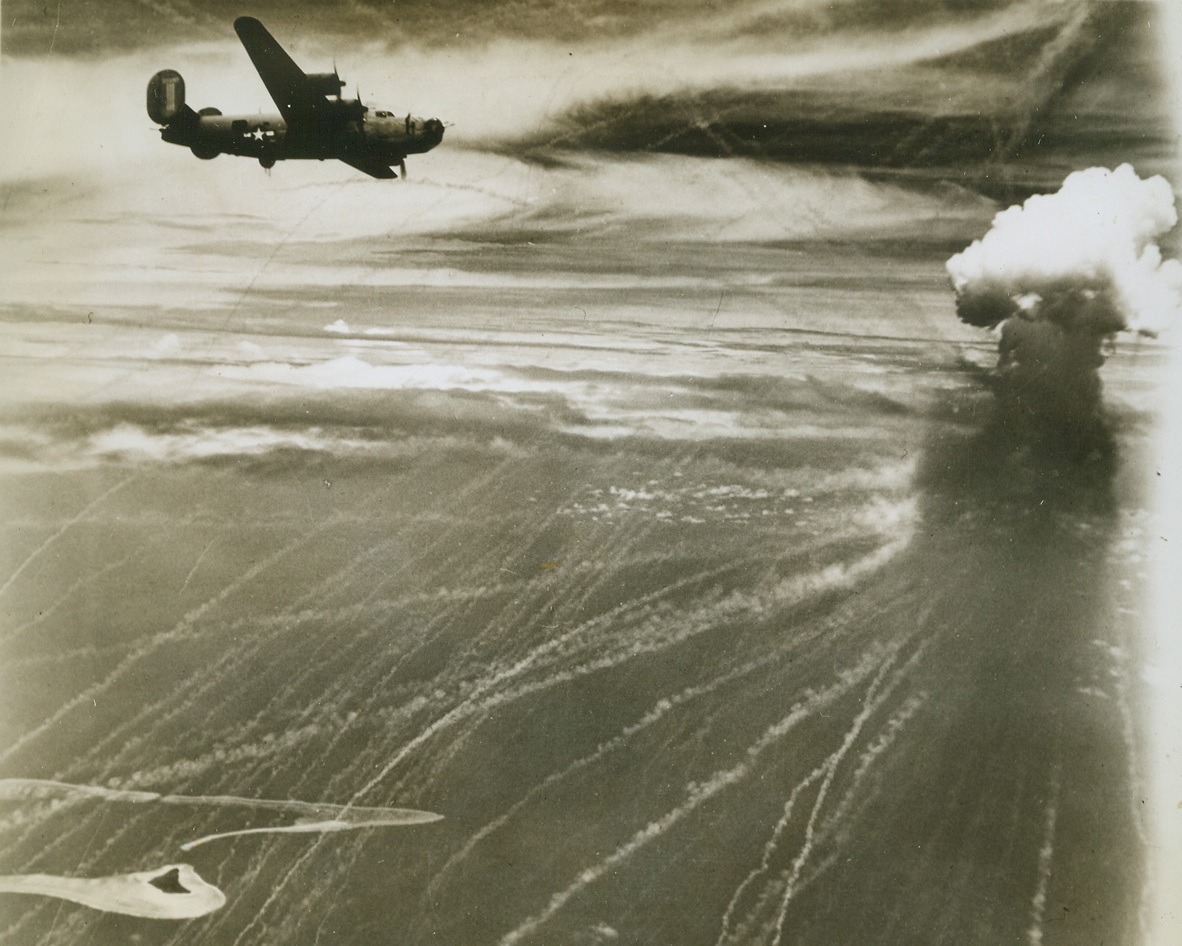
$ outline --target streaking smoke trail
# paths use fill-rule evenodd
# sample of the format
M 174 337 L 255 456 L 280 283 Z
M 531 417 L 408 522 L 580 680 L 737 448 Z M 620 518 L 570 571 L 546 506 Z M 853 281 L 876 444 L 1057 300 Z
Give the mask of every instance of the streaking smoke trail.
M 381 818 L 365 819 L 310 821 L 301 821 L 296 824 L 265 828 L 252 828 L 223 832 L 207 835 L 180 845 L 182 851 L 187 851 L 209 842 L 229 837 L 263 834 L 296 834 L 305 833 L 320 834 L 360 829 L 407 825 L 441 820 L 443 816 L 429 812 L 402 809 L 400 813 Z
M 858 664 L 842 672 L 841 679 L 822 691 L 806 690 L 807 698 L 797 702 L 785 717 L 770 726 L 747 750 L 745 759 L 729 769 L 720 769 L 704 782 L 692 782 L 687 788 L 685 800 L 660 818 L 650 822 L 605 858 L 581 871 L 576 880 L 564 889 L 553 894 L 545 908 L 522 922 L 499 940 L 499 946 L 512 946 L 530 935 L 566 906 L 568 902 L 589 886 L 612 872 L 651 842 L 673 828 L 720 792 L 749 777 L 759 756 L 811 715 L 824 709 L 854 689 L 876 668 L 866 699 L 872 701 L 885 676 L 896 663 L 897 645 L 891 648 L 876 647 L 867 652 Z
M 286 799 L 272 799 L 219 795 L 180 795 L 82 785 L 32 778 L 0 779 L 0 801 L 56 800 L 79 801 L 90 799 L 137 804 L 153 803 L 164 805 L 241 808 L 272 811 L 297 817 L 297 822 L 292 825 L 227 832 L 208 836 L 183 844 L 182 849 L 187 850 L 217 838 L 241 834 L 272 833 L 320 833 L 362 828 L 418 824 L 442 820 L 443 815 L 414 809 L 351 806 Z
M 1173 192 L 1164 177 L 1141 180 L 1129 164 L 1114 169 L 1094 168 L 1071 174 L 1054 195 L 1037 195 L 996 215 L 989 233 L 946 262 L 956 294 L 957 316 L 970 325 L 1000 329 L 999 358 L 996 375 L 1004 422 L 1021 440 L 1085 454 L 1106 443 L 1099 373 L 1107 347 L 1119 331 L 1153 335 L 1169 326 L 1182 306 L 1182 263 L 1163 259 L 1155 240 L 1177 223 Z
M 34 561 L 48 549 L 70 529 L 83 520 L 94 509 L 135 480 L 136 476 L 132 475 L 112 486 L 95 499 L 79 512 L 64 523 L 27 556 L 0 586 L 0 594 L 4 593 Z
M 203 880 L 192 867 L 186 864 L 176 864 L 149 871 L 95 878 L 78 878 L 39 874 L 0 876 L 0 893 L 33 894 L 61 898 L 103 911 L 153 919 L 181 920 L 199 917 L 218 910 L 224 905 L 226 898 L 221 890 Z

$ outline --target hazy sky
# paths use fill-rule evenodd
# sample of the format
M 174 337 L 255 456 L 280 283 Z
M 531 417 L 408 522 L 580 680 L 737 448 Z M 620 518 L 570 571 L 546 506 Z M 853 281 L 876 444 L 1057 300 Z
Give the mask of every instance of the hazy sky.
M 337 64 L 346 79 L 400 110 L 408 97 L 455 123 L 448 138 L 517 147 L 669 152 L 881 168 L 996 168 L 1016 164 L 1073 168 L 1084 155 L 1111 164 L 1124 160 L 1159 161 L 1165 150 L 1163 96 L 1151 5 L 1105 0 L 952 0 L 752 2 L 722 7 L 699 0 L 634 4 L 600 2 L 314 3 L 64 2 L 55 4 L 8 3 L 1 38 L 12 85 L 31 103 L 16 109 L 59 109 L 55 121 L 77 109 L 105 114 L 105 128 L 132 92 L 115 64 L 181 68 L 192 96 L 207 96 L 225 111 L 269 105 L 231 29 L 235 15 L 258 15 L 310 72 Z M 74 131 L 91 136 L 87 120 Z
M 721 37 L 772 30 L 804 37 L 878 28 L 896 29 L 959 20 L 1020 5 L 1010 0 L 901 0 L 887 5 L 875 0 L 795 0 L 790 4 L 756 0 L 728 5 L 725 16 L 713 0 L 646 0 L 640 3 L 612 0 L 459 0 L 443 5 L 426 0 L 356 0 L 347 3 L 271 2 L 164 0 L 150 4 L 135 0 L 64 0 L 56 5 L 17 1 L 6 5 L 4 49 L 11 54 L 80 53 L 170 45 L 182 36 L 194 41 L 219 39 L 234 16 L 245 14 L 263 18 L 278 28 L 313 35 L 374 38 L 394 44 L 407 41 L 441 45 L 487 42 L 509 35 L 522 38 L 583 41 L 592 36 L 614 39 L 647 32 L 683 28 L 687 22 L 716 26 L 732 23 Z
M 58 4 L 7 3 L 4 8 L 0 77 L 9 93 L 0 102 L 3 127 L 19 130 L 0 151 L 0 250 L 8 268 L 0 303 L 18 306 L 239 306 L 248 287 L 410 281 L 419 270 L 372 259 L 375 239 L 402 245 L 419 237 L 535 241 L 627 231 L 631 240 L 774 242 L 884 236 L 951 240 L 980 235 L 994 211 L 1037 190 L 1055 190 L 1071 170 L 1130 162 L 1143 177 L 1168 169 L 1172 149 L 1153 5 L 1127 2 L 758 1 L 723 7 L 707 2 L 594 3 L 293 3 L 63 2 Z M 161 141 L 143 106 L 146 80 L 161 67 L 182 71 L 191 105 L 249 114 L 274 108 L 232 29 L 233 19 L 244 12 L 260 17 L 308 72 L 333 67 L 371 104 L 449 121 L 443 146 L 410 162 L 411 181 L 381 188 L 336 162 L 284 162 L 267 176 L 253 161 L 226 157 L 206 162 Z

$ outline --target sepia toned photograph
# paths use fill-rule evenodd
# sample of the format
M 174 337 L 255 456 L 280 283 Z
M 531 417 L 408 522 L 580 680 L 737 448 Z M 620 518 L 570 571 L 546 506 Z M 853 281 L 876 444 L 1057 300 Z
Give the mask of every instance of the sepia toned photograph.
M 1182 7 L 1150 0 L 351 0 L 345 1 L 11 0 L 0 7 L 0 937 L 6 946 L 1146 946 L 1182 944 L 1182 451 L 1181 254 Z

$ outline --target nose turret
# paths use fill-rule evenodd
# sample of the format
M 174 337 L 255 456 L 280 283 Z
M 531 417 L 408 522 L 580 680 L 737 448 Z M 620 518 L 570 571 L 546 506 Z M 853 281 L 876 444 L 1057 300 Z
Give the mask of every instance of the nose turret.
M 419 118 L 408 114 L 405 123 L 406 131 L 409 136 L 420 139 L 433 145 L 438 143 L 442 140 L 444 129 L 444 123 L 437 118 L 425 119 Z

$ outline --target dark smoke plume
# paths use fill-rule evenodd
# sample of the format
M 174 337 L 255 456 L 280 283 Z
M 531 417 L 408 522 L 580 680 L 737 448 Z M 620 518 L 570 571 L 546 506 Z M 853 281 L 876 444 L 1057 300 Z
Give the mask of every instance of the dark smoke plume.
M 1099 370 L 1117 333 L 1127 331 L 1153 335 L 1167 327 L 1182 305 L 1182 264 L 1175 260 L 1164 261 L 1155 240 L 1177 223 L 1173 191 L 1162 176 L 1141 180 L 1128 164 L 1113 170 L 1095 168 L 1071 174 L 1056 194 L 1033 197 L 996 215 L 990 232 L 946 263 L 956 294 L 957 315 L 967 324 L 999 330 L 999 360 L 995 376 L 1003 422 L 1017 438 L 1035 445 L 1084 453 L 1105 445 L 1108 437 L 1102 406 Z

